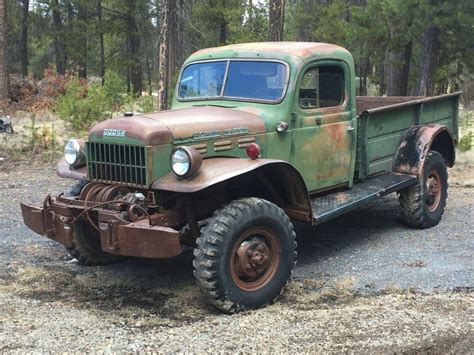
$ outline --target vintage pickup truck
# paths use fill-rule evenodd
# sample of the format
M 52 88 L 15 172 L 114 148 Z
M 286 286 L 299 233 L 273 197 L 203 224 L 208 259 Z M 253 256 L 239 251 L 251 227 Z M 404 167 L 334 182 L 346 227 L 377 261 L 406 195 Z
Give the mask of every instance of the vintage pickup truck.
M 90 131 L 87 142 L 72 139 L 66 144 L 64 157 L 57 165 L 58 176 L 78 180 L 67 195 L 60 195 L 53 199 L 48 195 L 42 207 L 20 204 L 25 224 L 37 233 L 64 244 L 71 255 L 84 265 L 106 264 L 124 257 L 167 258 L 179 255 L 185 246 L 194 248 L 194 275 L 211 304 L 226 313 L 255 308 L 271 302 L 279 295 L 290 278 L 297 256 L 293 222 L 317 225 L 393 192 L 398 192 L 402 219 L 413 228 L 431 228 L 440 221 L 446 204 L 448 184 L 447 166 L 452 167 L 455 161 L 459 93 L 428 98 L 414 97 L 355 97 L 354 61 L 348 51 L 336 45 L 321 43 L 274 42 L 241 44 L 201 50 L 187 58 L 180 73 L 170 111 L 138 115 L 130 114 L 98 123 Z

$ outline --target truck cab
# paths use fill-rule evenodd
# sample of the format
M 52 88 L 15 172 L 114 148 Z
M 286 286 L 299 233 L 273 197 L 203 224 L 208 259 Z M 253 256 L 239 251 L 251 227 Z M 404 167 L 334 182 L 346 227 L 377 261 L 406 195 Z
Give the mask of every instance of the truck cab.
M 321 43 L 281 42 L 275 43 L 241 44 L 200 51 L 194 54 L 184 63 L 172 103 L 172 109 L 189 108 L 200 104 L 221 106 L 258 114 L 265 122 L 265 139 L 261 141 L 262 158 L 278 159 L 290 162 L 301 174 L 309 191 L 315 191 L 333 186 L 352 185 L 355 161 L 355 148 L 357 133 L 355 102 L 354 65 L 351 54 L 345 49 L 336 45 Z M 219 88 L 218 92 L 206 92 L 205 86 Z M 286 128 L 278 132 L 279 125 Z

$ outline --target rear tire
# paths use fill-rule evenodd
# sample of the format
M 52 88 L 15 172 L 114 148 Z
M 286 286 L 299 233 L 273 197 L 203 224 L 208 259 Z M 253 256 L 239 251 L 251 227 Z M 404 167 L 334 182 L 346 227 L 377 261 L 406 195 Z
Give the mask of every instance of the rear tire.
M 448 185 L 448 176 L 446 163 L 441 154 L 435 151 L 429 151 L 424 165 L 423 174 L 418 184 L 404 189 L 400 191 L 399 200 L 402 219 L 409 226 L 420 229 L 424 229 L 432 227 L 438 224 L 442 217 L 446 204 Z
M 101 247 L 99 232 L 88 223 L 84 221 L 77 221 L 74 225 L 73 244 L 66 247 L 67 252 L 83 266 L 96 266 L 110 264 L 122 260 L 123 257 L 104 252 Z M 66 194 L 69 197 L 74 197 L 78 196 L 88 181 L 79 181 L 70 188 Z
M 295 234 L 293 226 L 284 211 L 272 203 L 258 198 L 245 198 L 231 202 L 216 212 L 209 220 L 207 225 L 203 227 L 201 236 L 197 240 L 197 247 L 194 252 L 194 274 L 202 290 L 212 305 L 223 312 L 232 313 L 248 309 L 253 309 L 272 302 L 282 291 L 290 277 L 296 261 L 296 249 Z

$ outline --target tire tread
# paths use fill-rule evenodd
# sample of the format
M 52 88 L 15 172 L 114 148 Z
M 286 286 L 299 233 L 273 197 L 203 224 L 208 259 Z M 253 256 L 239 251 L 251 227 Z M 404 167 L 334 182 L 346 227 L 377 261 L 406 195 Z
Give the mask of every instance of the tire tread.
M 444 212 L 446 202 L 448 186 L 447 179 L 447 168 L 444 159 L 441 154 L 435 151 L 430 151 L 425 161 L 425 167 L 429 167 L 430 164 L 441 163 L 443 167 L 446 180 L 443 187 L 444 198 L 441 199 L 439 208 L 441 209 L 441 213 L 437 219 L 430 219 L 426 212 L 424 198 L 424 177 L 415 185 L 401 190 L 399 196 L 399 201 L 401 216 L 404 223 L 413 228 L 422 229 L 430 228 L 438 224 Z
M 295 233 L 292 225 L 288 217 L 282 210 L 272 203 L 262 199 L 252 197 L 235 200 L 225 205 L 220 209 L 214 212 L 207 225 L 203 227 L 201 236 L 197 240 L 197 247 L 194 251 L 194 275 L 201 289 L 207 296 L 211 304 L 218 309 L 227 313 L 233 313 L 245 310 L 246 306 L 237 302 L 232 300 L 226 292 L 219 277 L 218 269 L 219 263 L 223 253 L 224 239 L 233 226 L 238 222 L 237 216 L 251 216 L 257 213 L 262 212 L 267 215 L 272 215 L 276 214 L 276 218 L 283 222 L 290 232 L 290 237 L 294 246 L 293 264 L 291 270 L 291 274 L 296 263 L 296 248 Z M 274 302 L 278 295 L 269 303 Z M 286 285 L 282 289 L 279 294 L 283 292 Z

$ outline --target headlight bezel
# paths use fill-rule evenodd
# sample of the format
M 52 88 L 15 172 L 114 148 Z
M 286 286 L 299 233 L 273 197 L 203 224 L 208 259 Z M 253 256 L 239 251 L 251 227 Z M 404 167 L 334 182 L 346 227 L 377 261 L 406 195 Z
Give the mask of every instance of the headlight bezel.
M 65 145 L 64 150 L 64 158 L 67 164 L 72 168 L 77 168 L 85 165 L 85 155 L 83 150 L 84 146 L 84 142 L 80 140 L 74 139 L 69 139 Z M 70 158 L 75 157 L 72 159 L 68 159 L 68 155 L 70 155 Z
M 198 172 L 202 164 L 202 157 L 200 153 L 195 149 L 191 147 L 185 146 L 179 146 L 173 150 L 170 156 L 170 166 L 173 173 L 180 179 L 190 178 L 195 176 Z M 182 172 L 175 169 L 174 164 L 175 163 L 174 159 L 176 154 L 183 154 L 187 157 L 187 161 L 188 167 L 186 171 Z

